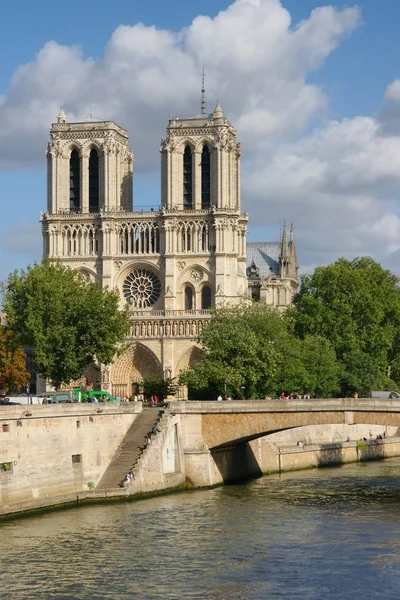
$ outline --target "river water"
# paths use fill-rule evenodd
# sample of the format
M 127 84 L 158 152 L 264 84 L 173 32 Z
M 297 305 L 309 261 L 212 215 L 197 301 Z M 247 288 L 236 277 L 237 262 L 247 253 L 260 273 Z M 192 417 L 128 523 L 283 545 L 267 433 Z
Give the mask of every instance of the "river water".
M 368 600 L 373 599 L 400 600 L 400 459 L 265 477 L 247 484 L 187 492 L 134 502 L 74 508 L 2 523 L 0 527 L 0 598 L 10 600 L 66 600 L 87 599 L 190 600 Z

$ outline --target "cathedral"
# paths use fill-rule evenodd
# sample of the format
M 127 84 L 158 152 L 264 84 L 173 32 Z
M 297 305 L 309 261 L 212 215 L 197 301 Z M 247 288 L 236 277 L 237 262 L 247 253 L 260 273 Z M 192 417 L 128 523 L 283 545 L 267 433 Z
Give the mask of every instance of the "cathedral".
M 130 303 L 132 323 L 128 337 L 129 349 L 111 365 L 102 365 L 99 379 L 103 389 L 111 391 L 114 395 L 129 396 L 137 390 L 139 382 L 147 377 L 172 378 L 199 359 L 200 353 L 196 338 L 210 317 L 210 309 L 252 298 L 281 310 L 289 305 L 298 288 L 298 270 L 293 225 L 288 233 L 284 224 L 281 242 L 246 243 L 248 215 L 241 212 L 241 150 L 234 128 L 225 116 L 218 102 L 212 114 L 206 114 L 204 101 L 199 114 L 191 117 L 172 116 L 161 144 L 161 203 L 157 208 L 135 211 L 133 201 L 133 173 L 134 159 L 126 130 L 111 121 L 86 120 L 81 122 L 69 122 L 62 109 L 51 128 L 47 154 L 48 195 L 46 212 L 41 215 L 44 257 L 58 260 L 81 273 L 86 279 L 119 291 L 122 304 Z

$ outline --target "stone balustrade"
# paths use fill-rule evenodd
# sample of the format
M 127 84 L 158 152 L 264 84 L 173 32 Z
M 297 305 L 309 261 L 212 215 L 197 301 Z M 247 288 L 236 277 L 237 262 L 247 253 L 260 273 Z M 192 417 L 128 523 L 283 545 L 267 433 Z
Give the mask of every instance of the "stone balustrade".
M 211 316 L 211 312 L 206 310 L 192 311 L 185 311 L 154 311 L 150 312 L 140 311 L 133 311 L 132 315 L 134 318 L 128 337 L 135 339 L 140 339 L 181 338 L 192 339 L 197 337 L 201 332 L 204 326 L 209 320 Z

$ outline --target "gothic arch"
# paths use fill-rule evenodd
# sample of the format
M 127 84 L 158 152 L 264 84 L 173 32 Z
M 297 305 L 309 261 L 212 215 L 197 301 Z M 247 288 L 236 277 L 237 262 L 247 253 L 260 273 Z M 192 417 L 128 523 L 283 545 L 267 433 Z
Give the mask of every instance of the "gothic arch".
M 203 310 L 210 310 L 213 304 L 213 290 L 211 285 L 208 281 L 203 283 L 200 290 L 201 304 L 200 308 Z
M 153 352 L 143 344 L 137 342 L 130 347 L 113 363 L 111 376 L 112 386 L 112 393 L 116 395 L 128 397 L 135 393 L 138 385 L 142 380 L 148 377 L 154 377 L 163 378 L 162 366 L 159 360 Z
M 179 152 L 183 155 L 186 146 L 188 146 L 193 154 L 196 150 L 196 143 L 192 138 L 188 137 L 181 140 L 178 149 L 177 147 L 177 152 Z
M 205 145 L 208 146 L 210 153 L 211 154 L 215 147 L 215 143 L 210 137 L 206 136 L 197 142 L 197 144 L 195 150 L 197 153 L 201 153 Z
M 96 226 L 77 223 L 67 224 L 62 226 L 59 252 L 63 256 L 93 256 L 97 253 L 99 234 L 98 229 Z
M 86 268 L 78 268 L 77 271 L 83 277 L 86 282 L 93 282 L 91 283 L 97 282 L 97 275 L 91 270 L 85 267 Z
M 211 274 L 209 270 L 202 265 L 194 263 L 185 268 L 179 276 L 177 282 L 177 288 L 183 289 L 185 282 L 191 282 L 196 285 L 201 282 L 202 285 L 207 284 L 212 286 Z M 194 273 L 201 273 L 200 278 L 191 276 L 192 271 Z
M 74 150 L 76 150 L 78 154 L 80 159 L 82 159 L 83 153 L 83 149 L 82 145 L 75 141 L 69 145 L 65 147 L 64 152 L 64 158 L 70 159 L 71 155 Z
M 177 365 L 176 371 L 176 375 L 179 375 L 180 372 L 188 368 L 192 368 L 195 364 L 201 360 L 202 356 L 202 350 L 197 346 L 193 346 L 186 351 L 180 359 Z
M 88 141 L 90 142 L 85 143 L 82 147 L 82 155 L 84 155 L 88 158 L 92 149 L 96 150 L 100 159 L 103 154 L 103 150 L 100 144 L 93 140 Z
M 182 284 L 183 304 L 182 308 L 185 310 L 194 310 L 196 307 L 196 295 L 193 283 L 186 281 Z

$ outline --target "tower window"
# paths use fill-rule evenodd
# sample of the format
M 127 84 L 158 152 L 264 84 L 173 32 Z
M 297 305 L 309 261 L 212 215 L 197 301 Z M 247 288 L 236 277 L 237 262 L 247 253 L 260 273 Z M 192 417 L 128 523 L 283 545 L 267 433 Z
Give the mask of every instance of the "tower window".
M 192 188 L 192 153 L 190 147 L 186 145 L 183 158 L 183 205 L 184 209 L 192 209 L 193 205 Z
M 89 213 L 95 213 L 99 212 L 99 163 L 98 154 L 96 150 L 92 149 L 90 153 L 89 160 Z
M 211 308 L 212 304 L 212 299 L 211 288 L 207 285 L 202 288 L 201 295 L 202 305 L 202 309 L 207 309 Z
M 79 212 L 81 200 L 80 199 L 80 158 L 77 150 L 72 150 L 70 158 L 70 208 L 71 212 Z
M 210 167 L 210 153 L 209 149 L 207 145 L 205 145 L 202 150 L 201 167 L 201 183 L 202 205 L 202 209 L 208 209 L 210 206 L 210 182 L 211 184 L 210 175 L 211 174 Z
M 185 310 L 192 310 L 193 308 L 193 291 L 191 287 L 187 286 L 185 289 Z

